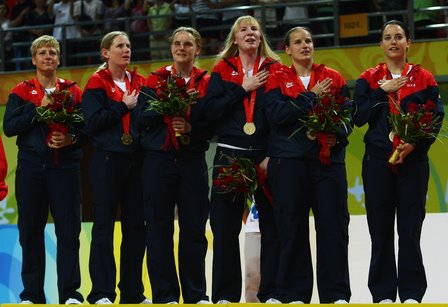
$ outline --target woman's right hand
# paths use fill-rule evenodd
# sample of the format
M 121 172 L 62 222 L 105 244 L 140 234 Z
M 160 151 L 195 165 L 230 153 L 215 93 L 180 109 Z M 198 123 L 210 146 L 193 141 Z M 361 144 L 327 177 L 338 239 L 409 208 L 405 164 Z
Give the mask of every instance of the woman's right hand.
M 243 80 L 242 86 L 246 92 L 250 92 L 256 90 L 267 82 L 267 79 L 269 75 L 269 71 L 265 70 L 261 70 L 254 75 L 250 77 L 248 77 L 247 73 L 244 75 Z
M 382 89 L 387 93 L 391 93 L 395 92 L 405 85 L 408 79 L 409 78 L 405 77 L 402 76 L 394 79 L 392 79 L 386 80 L 385 77 L 382 81 L 382 85 L 379 87 Z
M 124 102 L 127 107 L 129 111 L 130 110 L 134 109 L 137 103 L 138 95 L 139 93 L 134 89 L 130 94 L 128 90 L 124 93 L 122 100 L 123 104 Z
M 332 79 L 331 78 L 327 78 L 317 83 L 311 90 L 313 92 L 318 96 L 322 93 L 329 91 L 331 87 L 332 83 Z

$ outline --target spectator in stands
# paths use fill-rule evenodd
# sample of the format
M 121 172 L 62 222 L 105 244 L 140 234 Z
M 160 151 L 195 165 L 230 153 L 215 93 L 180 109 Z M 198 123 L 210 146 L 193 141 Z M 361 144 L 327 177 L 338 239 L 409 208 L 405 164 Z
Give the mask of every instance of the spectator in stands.
M 147 49 L 149 37 L 144 33 L 148 32 L 148 24 L 146 19 L 132 19 L 130 27 L 130 38 L 132 42 L 133 50 L 133 56 L 134 60 L 139 61 L 148 60 L 149 56 L 149 52 L 139 52 L 140 49 Z M 127 11 L 127 15 L 134 18 L 137 17 L 148 16 L 148 7 L 145 8 L 144 1 L 146 0 L 125 0 L 125 7 Z M 130 1 L 130 5 L 128 4 Z
M 150 35 L 150 40 L 149 44 L 150 49 L 151 59 L 167 59 L 169 56 L 169 47 L 168 36 L 166 31 L 170 29 L 172 21 L 172 16 L 166 16 L 172 13 L 172 12 L 169 4 L 163 0 L 146 0 L 145 4 L 148 8 L 148 28 L 150 32 L 157 32 Z
M 0 136 L 0 201 L 2 201 L 6 198 L 8 191 L 8 187 L 5 181 L 8 172 L 8 168 L 6 156 L 1 135 Z
M 48 10 L 50 17 L 54 19 L 53 35 L 58 41 L 62 41 L 63 35 L 65 30 L 65 37 L 67 40 L 66 51 L 71 51 L 69 55 L 70 55 L 73 51 L 79 50 L 78 46 L 79 42 L 73 40 L 79 39 L 82 36 L 77 26 L 73 25 L 64 27 L 58 25 L 74 23 L 75 19 L 73 18 L 74 10 L 74 0 L 61 0 L 57 2 L 54 0 L 50 0 Z M 73 59 L 69 56 L 68 58 L 68 63 L 63 63 L 67 65 L 72 65 L 76 64 L 76 60 Z
M 209 193 L 208 176 L 205 153 L 209 146 L 210 126 L 200 119 L 203 102 L 209 79 L 207 72 L 194 66 L 197 57 L 201 49 L 201 36 L 195 29 L 183 27 L 175 29 L 170 39 L 173 64 L 161 67 L 149 75 L 138 99 L 139 125 L 142 130 L 140 142 L 145 152 L 142 172 L 145 214 L 147 229 L 147 261 L 154 302 L 158 304 L 178 304 L 181 290 L 184 304 L 210 304 L 206 291 L 205 260 L 208 245 L 205 233 L 209 209 L 208 191 Z M 170 78 L 186 91 L 186 95 L 195 95 L 196 102 L 187 109 L 185 115 L 162 115 L 148 108 L 150 100 L 163 99 L 158 93 L 165 91 L 159 86 Z M 173 240 L 175 212 L 176 206 L 178 214 L 179 234 L 178 256 L 179 270 L 176 269 Z
M 48 97 L 52 92 L 66 90 L 72 95 L 75 109 L 80 107 L 82 91 L 74 82 L 57 77 L 56 70 L 60 62 L 60 50 L 58 41 L 53 37 L 45 35 L 34 40 L 31 46 L 32 61 L 36 68 L 36 76 L 32 79 L 21 82 L 13 88 L 8 98 L 3 123 L 4 134 L 9 137 L 17 136 L 18 156 L 15 184 L 15 193 L 17 202 L 19 239 L 22 250 L 22 270 L 21 275 L 24 288 L 20 295 L 23 304 L 46 304 L 46 297 L 44 292 L 45 270 L 45 228 L 50 211 L 53 218 L 57 240 L 56 253 L 56 263 L 59 304 L 81 304 L 84 298 L 78 290 L 81 285 L 79 258 L 81 219 L 81 190 L 80 161 L 82 157 L 82 144 L 85 139 L 81 123 L 77 123 L 70 127 L 68 131 L 52 131 L 47 124 L 36 120 L 36 108 L 48 105 L 51 101 Z
M 123 1 L 125 0 L 108 0 L 104 10 L 104 18 L 105 22 L 104 25 L 104 29 L 106 32 L 115 31 L 125 31 L 125 25 L 124 21 L 119 21 L 116 19 L 121 18 L 126 16 L 126 11 L 130 9 L 131 1 L 129 0 Z
M 173 0 L 170 4 L 171 9 L 175 15 L 174 14 L 173 21 L 173 28 L 176 29 L 182 26 L 186 27 L 190 27 L 192 23 L 191 24 L 192 3 L 195 0 Z
M 406 143 L 391 131 L 390 115 L 399 113 L 398 107 L 406 112 L 419 107 L 427 108 L 438 117 L 441 125 L 444 115 L 443 104 L 440 98 L 438 85 L 431 73 L 418 65 L 407 62 L 408 52 L 411 43 L 408 27 L 402 22 L 393 20 L 384 24 L 381 30 L 380 46 L 384 53 L 384 62 L 363 72 L 355 84 L 354 99 L 358 109 L 354 116 L 355 124 L 360 127 L 369 124 L 364 138 L 365 150 L 362 167 L 362 175 L 368 224 L 371 240 L 371 255 L 368 284 L 374 303 L 394 303 L 398 294 L 400 301 L 406 303 L 420 303 L 427 289 L 427 283 L 420 242 L 428 189 L 429 174 L 428 152 L 432 143 L 436 140 L 438 127 L 431 134 L 416 142 Z M 397 164 L 391 164 L 389 160 L 395 148 L 399 154 Z M 398 235 L 398 257 L 396 257 L 395 224 Z
M 278 298 L 282 303 L 309 304 L 312 296 L 314 279 L 309 234 L 309 216 L 312 209 L 315 222 L 317 256 L 316 260 L 317 286 L 320 304 L 342 303 L 347 304 L 351 296 L 348 261 L 348 236 L 349 216 L 347 198 L 347 183 L 345 163 L 345 148 L 348 144 L 348 136 L 352 131 L 350 124 L 335 132 L 315 131 L 313 136 L 302 121 L 310 120 L 307 116 L 316 104 L 320 94 L 329 93 L 339 102 L 349 97 L 349 88 L 340 73 L 322 64 L 314 63 L 315 51 L 312 36 L 308 28 L 296 27 L 289 30 L 285 36 L 285 52 L 291 57 L 292 65 L 276 71 L 266 85 L 266 115 L 270 125 L 268 153 L 270 157 L 268 168 L 268 176 L 271 189 L 275 220 L 279 230 L 278 234 L 281 248 L 277 278 L 278 284 Z M 328 155 L 323 154 L 326 147 Z
M 43 35 L 50 34 L 53 32 L 53 28 L 54 20 L 50 17 L 46 3 L 46 0 L 34 0 L 35 5 L 33 9 L 29 11 L 25 22 L 25 26 L 37 26 L 36 28 L 32 28 L 28 30 L 30 34 L 31 39 L 33 40 Z M 39 27 L 41 26 L 48 26 L 46 27 Z
M 86 38 L 83 40 L 78 40 L 74 48 L 79 57 L 75 58 L 70 62 L 76 62 L 77 65 L 88 65 L 97 62 L 91 54 L 97 51 L 97 39 L 92 40 L 91 37 L 99 33 L 102 25 L 90 24 L 77 26 L 82 38 Z M 98 21 L 102 20 L 104 13 L 104 8 L 103 3 L 99 0 L 78 0 L 74 3 L 73 18 L 77 21 Z
M 218 138 L 218 145 L 214 161 L 214 166 L 228 165 L 230 161 L 224 156 L 247 158 L 257 165 L 261 163 L 260 169 L 265 171 L 268 126 L 264 116 L 262 98 L 264 94 L 264 85 L 274 70 L 280 68 L 279 57 L 271 49 L 258 21 L 250 16 L 242 16 L 235 21 L 227 37 L 224 50 L 219 56 L 219 60 L 212 72 L 205 102 L 206 118 L 213 123 L 213 129 Z M 215 186 L 211 195 L 210 222 L 213 233 L 212 299 L 214 303 L 227 304 L 231 302 L 239 302 L 241 298 L 242 278 L 239 239 L 244 211 L 247 206 L 245 195 L 231 195 L 221 194 Z M 260 186 L 254 194 L 259 214 L 259 222 L 261 233 L 261 282 L 258 295 L 261 302 L 270 301 L 275 294 L 277 265 L 279 247 L 272 212 L 272 207 Z M 216 179 L 218 171 L 215 167 L 212 178 Z
M 57 26 L 55 25 L 69 24 L 75 22 L 74 15 L 74 0 L 61 0 L 57 2 L 54 0 L 50 0 L 49 3 L 48 10 L 50 18 L 54 18 L 53 36 L 60 42 L 64 36 L 62 31 L 65 31 L 65 38 L 69 40 L 71 39 L 80 38 L 81 35 L 76 26 L 69 26 L 65 27 Z
M 1 28 L 4 32 L 4 38 L 3 36 L 4 44 L 5 45 L 0 45 L 0 46 L 4 51 L 4 58 L 0 59 L 0 60 L 5 62 L 4 63 L 5 70 L 11 70 L 13 66 L 10 61 L 12 57 L 12 48 L 11 46 L 13 34 L 12 32 L 8 32 L 8 30 L 11 26 L 11 23 L 9 18 L 8 17 L 8 9 L 7 5 L 3 2 L 0 2 L 0 24 Z
M 208 29 L 211 27 L 217 27 L 221 25 L 221 16 L 216 13 L 211 13 L 210 10 L 216 9 L 220 8 L 219 0 L 195 0 L 192 5 L 192 11 L 196 14 L 197 30 L 200 32 L 203 39 L 203 46 L 202 53 L 205 55 L 215 55 L 218 51 L 218 42 L 220 38 L 220 29 Z
M 74 4 L 74 8 L 73 15 L 74 19 L 78 21 L 84 21 L 83 14 L 87 15 L 91 21 L 99 21 L 103 19 L 104 11 L 104 6 L 101 0 L 77 0 Z M 82 37 L 86 37 L 91 36 L 97 32 L 98 27 L 94 25 L 85 25 L 79 27 Z M 84 50 L 85 48 L 84 44 L 83 46 Z
M 31 61 L 24 58 L 29 57 L 29 46 L 25 43 L 30 41 L 30 37 L 28 31 L 23 30 L 23 31 L 14 32 L 13 35 L 13 51 L 15 63 L 15 70 L 27 69 L 31 67 Z M 34 6 L 32 0 L 17 0 L 17 3 L 13 6 L 11 16 L 11 27 L 20 27 L 25 25 L 26 19 L 28 13 Z M 22 44 L 15 46 L 14 44 Z
M 91 199 L 93 210 L 93 222 L 89 266 L 92 288 L 87 299 L 92 304 L 112 304 L 116 298 L 116 269 L 114 251 L 114 229 L 118 206 L 120 205 L 121 229 L 122 236 L 120 258 L 120 280 L 118 284 L 121 304 L 148 304 L 152 302 L 145 298 L 142 277 L 142 269 L 145 250 L 145 231 L 141 179 L 141 171 L 143 154 L 140 150 L 134 110 L 144 77 L 134 71 L 127 70 L 131 60 L 131 46 L 127 33 L 115 31 L 106 34 L 102 39 L 100 49 L 104 63 L 89 79 L 83 93 L 83 111 L 86 129 L 93 147 L 90 169 Z

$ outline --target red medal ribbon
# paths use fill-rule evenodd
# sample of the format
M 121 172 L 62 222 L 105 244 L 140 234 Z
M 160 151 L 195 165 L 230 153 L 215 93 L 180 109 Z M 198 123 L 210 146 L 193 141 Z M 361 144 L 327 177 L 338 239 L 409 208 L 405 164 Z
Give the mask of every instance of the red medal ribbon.
M 317 132 L 316 135 L 316 139 L 319 145 L 320 145 L 319 158 L 320 162 L 324 165 L 329 166 L 330 164 L 330 147 L 328 146 L 326 133 L 322 132 Z
M 122 123 L 123 131 L 124 134 L 130 134 L 130 114 L 129 109 L 122 117 L 121 119 Z M 127 91 L 131 91 L 131 86 L 130 81 L 127 74 L 125 74 L 125 78 L 126 88 Z M 116 90 L 119 90 L 120 93 L 122 93 L 119 98 L 121 103 L 121 100 L 123 97 L 125 93 L 119 86 L 115 84 L 115 82 L 113 83 Z M 134 69 L 134 74 L 135 72 L 135 67 Z
M 245 115 L 247 124 L 248 123 L 252 123 L 253 121 L 256 96 L 256 90 L 251 92 L 250 93 L 250 101 L 246 94 L 243 103 L 244 103 Z M 242 85 L 244 76 L 244 74 L 241 60 L 239 56 L 237 56 L 237 66 L 240 85 Z M 253 69 L 253 76 L 257 74 L 259 68 L 260 62 L 260 56 L 257 56 Z
M 266 182 L 267 178 L 266 172 L 261 169 L 259 165 L 256 165 L 256 170 L 258 183 L 261 187 L 264 193 L 270 204 L 272 204 L 272 195 L 270 190 Z

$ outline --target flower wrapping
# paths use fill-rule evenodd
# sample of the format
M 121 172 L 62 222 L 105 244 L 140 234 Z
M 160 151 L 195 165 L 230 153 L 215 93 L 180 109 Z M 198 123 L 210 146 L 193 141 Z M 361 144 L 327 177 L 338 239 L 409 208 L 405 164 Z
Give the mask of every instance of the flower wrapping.
M 351 129 L 352 101 L 347 97 L 325 92 L 317 96 L 317 101 L 314 105 L 308 112 L 307 117 L 299 119 L 304 125 L 292 133 L 290 137 L 291 137 L 305 127 L 307 136 L 311 140 L 316 140 L 320 148 L 319 155 L 320 162 L 324 165 L 330 165 L 330 158 L 331 150 L 327 143 L 327 139 L 326 134 L 348 133 Z
M 172 126 L 172 117 L 183 117 L 187 119 L 190 111 L 190 106 L 196 102 L 197 94 L 190 94 L 188 91 L 188 84 L 183 77 L 172 75 L 170 71 L 164 70 L 164 74 L 161 75 L 156 88 L 156 97 L 152 97 L 148 101 L 149 106 L 148 109 L 164 116 L 164 122 L 167 126 L 167 133 L 165 142 L 162 148 L 163 150 L 167 151 L 171 145 L 177 150 L 179 150 L 179 144 L 177 138 L 182 136 L 181 134 L 175 132 Z
M 436 110 L 436 105 L 432 100 L 428 100 L 423 104 L 419 104 L 415 102 L 409 102 L 403 107 L 394 101 L 395 112 L 391 112 L 389 118 L 391 129 L 391 133 L 390 137 L 393 144 L 392 147 L 392 152 L 389 158 L 389 164 L 396 165 L 400 153 L 397 147 L 401 144 L 407 143 L 416 144 L 424 138 L 436 137 L 438 131 L 441 126 L 441 119 L 435 114 Z
M 38 107 L 36 109 L 36 114 L 33 120 L 45 123 L 48 127 L 49 130 L 45 139 L 46 144 L 49 143 L 54 132 L 59 132 L 66 134 L 70 131 L 75 123 L 79 123 L 83 121 L 83 117 L 80 109 L 75 107 L 76 103 L 72 94 L 68 89 L 54 91 L 46 95 L 44 98 L 49 100 L 47 105 Z M 58 149 L 54 149 L 54 158 L 55 164 L 58 164 Z

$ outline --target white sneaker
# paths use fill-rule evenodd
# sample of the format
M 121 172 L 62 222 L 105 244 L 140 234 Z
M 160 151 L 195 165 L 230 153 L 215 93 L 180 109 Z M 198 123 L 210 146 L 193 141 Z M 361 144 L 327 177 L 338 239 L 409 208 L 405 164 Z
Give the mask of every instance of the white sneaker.
M 212 304 L 210 301 L 206 300 L 201 300 L 196 303 L 197 304 Z
M 273 298 L 270 298 L 264 303 L 269 304 L 282 304 L 282 302 L 277 299 Z
M 288 304 L 304 304 L 304 302 L 299 300 L 295 301 L 293 301 Z
M 22 304 L 34 304 L 32 301 L 28 300 L 23 300 L 19 303 Z
M 380 301 L 379 304 L 393 304 L 394 302 L 390 299 L 384 299 Z
M 69 298 L 65 301 L 65 305 L 79 305 L 83 304 L 82 302 L 75 298 Z
M 96 301 L 95 304 L 113 304 L 107 297 L 103 297 L 105 298 L 102 298 Z
M 227 300 L 220 300 L 216 303 L 219 304 L 230 304 L 231 302 Z
M 340 299 L 336 301 L 335 300 L 334 304 L 348 304 L 348 302 L 347 301 L 343 299 Z
M 169 302 L 165 303 L 167 304 L 178 304 L 178 302 L 176 301 L 171 301 Z
M 406 299 L 404 302 L 404 304 L 419 304 L 419 302 L 414 299 Z
M 141 302 L 139 303 L 142 304 L 152 304 L 153 303 L 152 300 L 151 300 L 147 298 L 146 298 Z

